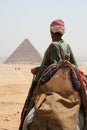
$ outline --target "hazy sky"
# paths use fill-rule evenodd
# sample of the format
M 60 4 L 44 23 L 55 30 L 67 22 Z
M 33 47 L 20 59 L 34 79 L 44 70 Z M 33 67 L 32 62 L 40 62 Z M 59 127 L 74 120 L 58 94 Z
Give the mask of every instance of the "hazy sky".
M 86 60 L 87 62 L 87 52 L 86 54 L 87 46 L 87 35 L 86 37 L 87 31 L 87 0 L 0 0 L 0 57 L 8 57 L 21 43 L 26 38 L 28 38 L 33 45 L 39 52 L 43 57 L 43 55 L 46 49 L 51 42 L 51 40 L 49 28 L 50 24 L 54 19 L 59 18 L 63 19 L 65 22 L 66 32 L 63 37 L 64 40 L 68 43 L 69 43 L 76 58 L 78 61 L 79 57 L 80 57 Z

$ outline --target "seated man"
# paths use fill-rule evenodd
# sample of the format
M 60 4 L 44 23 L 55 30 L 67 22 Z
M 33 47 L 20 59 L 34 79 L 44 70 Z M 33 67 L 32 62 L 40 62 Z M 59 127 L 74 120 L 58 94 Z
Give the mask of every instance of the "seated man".
M 62 38 L 62 37 L 65 32 L 65 28 L 64 21 L 61 20 L 61 19 L 57 19 L 53 21 L 50 25 L 50 30 L 52 41 L 52 42 L 49 46 L 46 51 L 40 67 L 35 68 L 30 71 L 35 75 L 35 76 L 33 81 L 28 95 L 26 100 L 22 111 L 21 118 L 22 122 L 21 120 L 20 130 L 21 130 L 23 121 L 26 114 L 26 109 L 28 109 L 32 108 L 32 105 L 30 105 L 31 103 L 32 96 L 36 86 L 37 86 L 38 81 L 41 75 L 44 71 L 50 64 L 59 62 L 61 60 L 67 59 L 69 61 L 76 66 L 77 66 L 77 64 L 72 51 L 69 44 L 66 43 Z

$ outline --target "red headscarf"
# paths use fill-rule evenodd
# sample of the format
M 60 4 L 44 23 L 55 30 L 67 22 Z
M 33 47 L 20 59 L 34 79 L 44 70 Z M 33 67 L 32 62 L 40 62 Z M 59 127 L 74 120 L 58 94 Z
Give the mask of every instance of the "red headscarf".
M 50 31 L 54 33 L 59 32 L 60 34 L 64 34 L 65 30 L 64 20 L 63 22 L 61 19 L 57 19 L 53 21 L 50 25 Z

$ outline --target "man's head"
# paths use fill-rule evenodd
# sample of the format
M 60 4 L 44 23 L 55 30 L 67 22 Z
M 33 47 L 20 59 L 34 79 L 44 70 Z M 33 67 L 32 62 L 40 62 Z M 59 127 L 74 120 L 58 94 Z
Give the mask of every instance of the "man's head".
M 65 28 L 64 21 L 60 19 L 58 19 L 54 20 L 50 25 L 50 29 L 51 35 L 53 41 L 61 38 L 62 36 L 65 32 Z
M 53 21 L 50 25 L 50 31 L 54 33 L 59 33 L 63 35 L 65 32 L 65 28 L 64 21 L 60 19 L 57 19 Z

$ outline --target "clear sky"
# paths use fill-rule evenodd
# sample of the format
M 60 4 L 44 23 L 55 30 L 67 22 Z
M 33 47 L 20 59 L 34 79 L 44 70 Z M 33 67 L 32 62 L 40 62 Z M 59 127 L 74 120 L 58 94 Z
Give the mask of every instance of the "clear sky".
M 46 49 L 51 42 L 51 40 L 49 28 L 50 24 L 54 19 L 59 18 L 63 19 L 65 23 L 66 31 L 66 32 L 63 37 L 64 40 L 70 45 L 75 56 L 78 61 L 80 58 L 86 61 L 87 61 L 87 36 L 86 38 L 87 30 L 87 0 L 0 0 L 0 57 L 6 57 L 10 56 L 15 49 L 22 43 L 25 38 L 28 38 L 33 45 L 39 52 L 43 57 L 43 55 Z

